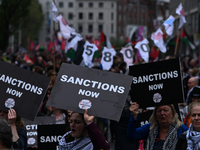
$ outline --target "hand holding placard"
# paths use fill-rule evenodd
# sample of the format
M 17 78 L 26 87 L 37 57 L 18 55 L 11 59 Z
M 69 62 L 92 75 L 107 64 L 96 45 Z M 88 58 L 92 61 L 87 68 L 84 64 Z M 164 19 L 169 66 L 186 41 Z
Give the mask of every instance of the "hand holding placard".
M 89 125 L 93 122 L 94 116 L 89 116 L 88 114 L 88 110 L 86 109 L 85 108 L 84 119 L 87 125 Z
M 138 102 L 133 102 L 129 108 L 129 109 L 132 113 L 134 118 L 136 119 L 139 112 L 138 107 L 139 109 L 139 104 L 136 103 Z

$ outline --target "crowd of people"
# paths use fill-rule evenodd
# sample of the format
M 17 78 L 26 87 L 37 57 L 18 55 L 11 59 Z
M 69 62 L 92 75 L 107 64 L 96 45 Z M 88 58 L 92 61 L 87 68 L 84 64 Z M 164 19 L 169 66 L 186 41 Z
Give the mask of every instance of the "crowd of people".
M 199 71 L 198 60 L 188 56 L 181 58 L 181 67 L 183 87 L 185 102 L 179 104 L 181 120 L 178 117 L 175 109 L 173 105 L 165 105 L 155 107 L 151 117 L 149 119 L 149 123 L 137 128 L 138 114 L 140 112 L 138 104 L 128 95 L 119 122 L 115 121 L 88 115 L 87 110 L 82 114 L 68 110 L 63 110 L 59 108 L 51 107 L 46 105 L 53 86 L 62 63 L 68 63 L 73 64 L 73 60 L 70 60 L 63 52 L 62 56 L 59 52 L 50 52 L 47 50 L 43 49 L 35 52 L 23 51 L 19 51 L 14 53 L 9 51 L 1 54 L 1 60 L 31 71 L 38 73 L 51 78 L 51 80 L 48 89 L 39 109 L 37 116 L 55 116 L 56 120 L 56 124 L 66 124 L 68 131 L 61 139 L 58 144 L 60 150 L 68 149 L 99 150 L 110 150 L 109 142 L 113 142 L 115 145 L 115 150 L 134 150 L 142 146 L 146 150 L 169 150 L 182 149 L 195 150 L 200 149 L 200 98 Z M 37 147 L 27 148 L 27 138 L 25 125 L 22 119 L 13 108 L 8 111 L 0 110 L 0 148 L 9 149 L 38 149 Z M 123 59 L 123 56 L 119 51 L 114 57 L 112 66 L 109 71 L 122 74 L 128 75 L 128 67 Z M 93 64 L 93 69 L 102 69 L 99 58 L 95 58 Z M 138 59 L 136 55 L 133 60 L 133 65 L 137 65 L 145 62 L 141 59 Z M 28 60 L 24 60 L 25 53 L 30 59 Z M 108 138 L 108 130 L 110 131 L 111 139 Z M 165 59 L 170 59 L 174 57 L 168 57 Z M 149 61 L 153 61 L 152 57 Z

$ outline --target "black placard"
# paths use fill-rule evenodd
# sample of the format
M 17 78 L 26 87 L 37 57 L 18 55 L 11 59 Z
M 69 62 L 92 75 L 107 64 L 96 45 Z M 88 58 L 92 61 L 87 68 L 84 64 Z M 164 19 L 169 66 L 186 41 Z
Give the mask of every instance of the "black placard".
M 56 119 L 55 116 L 43 116 L 41 117 L 36 117 L 34 121 L 31 121 L 23 118 L 23 120 L 26 126 L 27 136 L 27 147 L 38 146 L 38 125 L 54 124 L 55 124 Z
M 50 80 L 51 79 L 43 75 L 23 69 L 19 67 L 2 61 L 0 61 L 0 93 L 1 97 L 0 104 L 0 109 L 7 111 L 8 109 L 12 108 L 16 110 L 18 116 L 19 116 L 23 117 L 27 119 L 34 120 L 35 117 L 38 111 L 39 107 L 48 87 Z
M 169 59 L 171 60 L 167 60 L 150 63 L 138 65 L 131 66 L 129 67 L 130 71 L 130 75 L 134 76 L 133 77 L 133 82 L 131 86 L 131 95 L 132 101 L 139 103 L 140 107 L 143 108 L 168 104 L 173 104 L 182 103 L 184 98 L 183 95 L 183 90 L 181 76 L 180 67 L 180 63 L 179 59 Z
M 94 69 L 63 63 L 61 67 L 47 103 L 48 106 L 75 111 L 75 112 L 84 113 L 84 108 L 88 109 L 88 113 L 95 116 L 114 120 L 119 121 L 122 112 L 130 87 L 132 81 L 132 77 L 130 76 L 100 70 Z
M 38 149 L 45 150 L 56 150 L 58 145 L 59 145 L 59 141 L 62 137 L 67 131 L 66 125 L 64 124 L 56 124 L 52 125 L 38 125 Z
M 153 110 L 147 110 L 146 112 L 140 113 L 138 114 L 139 118 L 137 122 L 137 127 L 140 127 L 144 125 L 149 123 L 149 120 L 153 112 Z

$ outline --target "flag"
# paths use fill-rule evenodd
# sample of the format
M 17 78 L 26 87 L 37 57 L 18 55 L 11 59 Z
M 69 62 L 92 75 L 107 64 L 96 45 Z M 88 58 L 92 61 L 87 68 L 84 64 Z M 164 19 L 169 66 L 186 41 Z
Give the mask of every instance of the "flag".
M 49 41 L 49 43 L 47 47 L 47 48 L 49 51 L 50 52 L 54 49 L 54 45 L 52 41 Z
M 185 22 L 186 24 L 185 14 L 184 9 L 182 5 L 182 4 L 181 2 L 176 10 L 176 12 L 179 16 L 180 14 L 179 28 L 178 26 L 179 30 L 183 25 Z
M 37 52 L 39 50 L 40 46 L 40 44 L 38 44 L 35 49 Z
M 197 47 L 189 40 L 187 35 L 186 34 L 185 28 L 182 29 L 181 37 L 184 42 L 193 50 Z
M 152 45 L 150 53 L 150 57 L 151 57 L 155 60 L 157 60 L 159 53 L 160 52 L 159 49 L 155 50 L 157 49 L 153 46 Z
M 106 44 L 106 36 L 105 35 L 101 30 L 100 35 L 100 45 L 103 47 L 107 47 Z
M 159 48 L 162 53 L 165 53 L 166 52 L 166 48 L 164 44 L 163 37 L 162 38 L 163 33 L 160 28 L 156 31 L 156 32 L 151 35 L 151 39 L 153 40 L 155 45 Z
M 27 62 L 31 62 L 29 63 L 33 64 L 33 61 L 29 58 L 27 54 L 24 54 L 24 60 Z
M 32 40 L 31 43 L 29 46 L 29 49 L 32 53 L 34 46 L 34 42 Z
M 61 50 L 65 50 L 66 42 L 66 41 L 63 37 L 62 39 L 61 46 Z
M 143 26 L 140 26 L 138 30 L 138 41 L 142 41 L 143 39 L 142 33 L 143 31 Z
M 165 26 L 165 30 L 168 35 L 171 36 L 173 33 L 174 26 L 173 23 L 175 19 L 171 14 L 170 17 L 166 20 L 164 21 L 163 25 Z
M 146 39 L 141 40 L 143 41 L 137 42 L 137 44 L 135 46 L 136 50 L 137 48 L 139 52 L 144 61 L 148 63 L 149 59 L 149 50 L 150 52 L 148 44 L 150 42 Z
M 63 37 L 66 39 L 69 39 L 71 37 L 71 33 L 73 30 L 68 24 L 62 15 L 60 14 L 56 19 L 59 21 L 60 29 L 61 32 Z
M 122 48 L 120 52 L 123 54 L 123 58 L 127 65 L 128 66 L 133 65 L 133 50 L 132 46 L 127 47 L 123 48 Z
M 52 18 L 57 24 L 58 20 L 56 18 L 56 12 L 58 11 L 56 5 L 55 6 L 54 2 L 52 2 Z M 58 2 L 55 0 L 55 4 L 56 3 Z

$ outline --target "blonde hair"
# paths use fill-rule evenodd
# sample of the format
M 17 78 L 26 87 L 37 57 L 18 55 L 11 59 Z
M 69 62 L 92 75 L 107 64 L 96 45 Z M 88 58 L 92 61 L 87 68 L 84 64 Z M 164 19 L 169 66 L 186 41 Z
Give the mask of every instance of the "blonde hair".
M 200 102 L 192 102 L 189 106 L 189 113 L 191 116 L 191 111 L 193 107 L 198 106 L 200 107 Z
M 150 118 L 150 124 L 151 122 L 150 130 L 155 127 L 157 126 L 157 121 L 156 112 L 160 106 L 159 106 L 155 107 L 155 108 Z M 178 127 L 182 126 L 182 122 L 178 119 L 178 117 L 176 113 L 176 111 L 173 105 L 172 104 L 170 105 L 166 105 L 170 107 L 172 112 L 173 116 L 172 122 L 176 122 L 176 123 Z

